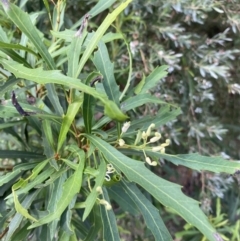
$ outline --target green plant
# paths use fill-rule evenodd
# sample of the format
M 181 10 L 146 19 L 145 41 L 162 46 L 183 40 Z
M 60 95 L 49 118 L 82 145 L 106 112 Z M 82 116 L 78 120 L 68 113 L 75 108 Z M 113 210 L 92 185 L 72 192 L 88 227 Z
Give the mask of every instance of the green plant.
M 1 27 L 1 56 L 0 63 L 4 68 L 1 72 L 6 78 L 0 92 L 6 99 L 0 110 L 3 147 L 0 153 L 2 175 L 0 180 L 1 192 L 1 236 L 6 240 L 32 239 L 47 240 L 93 240 L 97 238 L 105 240 L 120 240 L 116 216 L 109 200 L 114 200 L 124 211 L 142 215 L 148 228 L 156 240 L 173 240 L 156 208 L 143 193 L 144 189 L 158 202 L 174 210 L 189 223 L 195 226 L 210 240 L 221 240 L 221 234 L 217 233 L 199 207 L 198 202 L 183 194 L 179 185 L 170 182 L 154 174 L 154 166 L 159 165 L 159 159 L 164 159 L 176 165 L 182 165 L 197 171 L 206 170 L 214 172 L 235 173 L 240 167 L 240 163 L 227 161 L 220 157 L 210 157 L 193 154 L 170 155 L 164 152 L 170 144 L 170 139 L 161 142 L 160 127 L 173 120 L 181 113 L 180 108 L 167 103 L 152 95 L 149 91 L 157 85 L 159 79 L 166 77 L 168 66 L 156 67 L 134 87 L 131 84 L 132 61 L 128 45 L 122 33 L 105 32 L 132 0 L 128 0 L 118 5 L 104 20 L 94 33 L 87 32 L 88 14 L 83 19 L 79 31 L 69 30 L 60 31 L 66 5 L 65 1 L 58 1 L 54 8 L 52 18 L 52 41 L 47 40 L 33 24 L 36 16 L 25 13 L 17 6 L 2 0 L 3 16 L 8 17 L 8 25 L 13 23 L 20 31 L 20 44 L 16 44 L 17 38 L 10 36 Z M 114 67 L 110 60 L 106 43 L 116 39 L 125 42 L 130 61 L 128 81 L 121 91 L 114 78 Z M 150 106 L 154 104 L 162 105 L 156 114 L 149 114 L 138 119 L 136 113 L 142 105 Z M 23 99 L 24 93 L 28 93 L 36 101 L 35 106 L 16 100 L 13 91 Z M 102 11 L 102 3 L 108 3 L 107 7 L 116 1 L 99 1 L 94 13 Z M 50 9 L 46 1 L 43 1 L 50 15 Z M 18 118 L 21 113 L 24 118 Z
M 240 240 L 239 231 L 239 220 L 237 221 L 235 225 L 230 225 L 229 220 L 225 219 L 227 215 L 223 213 L 222 214 L 221 205 L 221 199 L 217 197 L 216 202 L 216 216 L 210 216 L 210 221 L 212 224 L 222 235 L 223 240 L 230 241 L 238 241 Z M 184 227 L 184 231 L 183 231 L 176 233 L 176 237 L 187 241 L 191 241 L 198 240 L 205 241 L 207 240 L 205 236 L 204 236 L 190 224 L 186 224 Z

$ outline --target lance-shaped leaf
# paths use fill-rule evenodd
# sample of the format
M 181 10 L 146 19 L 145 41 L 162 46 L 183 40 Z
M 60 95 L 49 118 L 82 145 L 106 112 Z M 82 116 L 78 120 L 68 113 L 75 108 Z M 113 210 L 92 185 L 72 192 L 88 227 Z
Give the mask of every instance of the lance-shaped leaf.
M 66 138 L 67 134 L 74 119 L 79 110 L 80 106 L 82 105 L 83 99 L 83 98 L 78 97 L 80 98 L 75 99 L 75 101 L 68 106 L 68 109 L 66 115 L 64 115 L 58 140 L 58 143 L 57 152 L 59 152 Z
M 103 85 L 106 93 L 109 98 L 110 99 L 114 101 L 117 105 L 119 105 L 119 101 L 120 93 L 119 88 L 116 82 L 114 75 L 114 65 L 110 60 L 109 56 L 108 51 L 105 44 L 104 44 L 101 40 L 98 45 L 98 50 L 94 55 L 93 62 L 94 64 L 103 76 Z
M 159 177 L 146 168 L 142 162 L 136 161 L 124 155 L 115 148 L 110 145 L 106 142 L 95 136 L 86 135 L 89 140 L 96 146 L 99 151 L 103 154 L 107 161 L 111 163 L 124 173 L 128 180 L 136 183 L 141 186 L 160 202 L 164 205 L 172 208 L 189 223 L 193 224 L 197 228 L 211 241 L 215 241 L 216 231 L 210 224 L 207 218 L 199 207 L 198 202 L 184 195 L 181 191 L 180 186 L 165 180 Z
M 120 184 L 121 186 L 124 190 L 126 194 L 130 196 L 130 197 L 135 203 L 139 210 L 142 214 L 144 219 L 147 226 L 151 231 L 154 236 L 155 240 L 162 241 L 169 241 L 173 240 L 169 232 L 159 214 L 159 210 L 156 209 L 152 204 L 141 192 L 137 187 L 135 184 L 126 182 L 127 181 L 122 181 Z
M 89 11 L 89 15 L 92 17 L 93 17 L 97 15 L 103 11 L 107 9 L 113 5 L 117 0 L 99 0 L 93 8 Z M 77 27 L 81 24 L 83 18 L 81 19 L 74 24 L 71 28 L 71 29 L 75 29 Z
M 12 72 L 16 77 L 23 78 L 33 81 L 40 84 L 44 84 L 53 83 L 62 85 L 66 86 L 70 88 L 74 88 L 89 94 L 102 101 L 105 106 L 104 112 L 111 118 L 117 120 L 122 121 L 126 120 L 127 116 L 121 112 L 121 111 L 113 101 L 108 100 L 107 96 L 84 84 L 79 81 L 79 79 L 72 78 L 64 75 L 58 70 L 51 70 L 47 71 L 40 68 L 36 69 L 31 69 L 27 68 L 22 65 L 15 62 L 16 61 L 5 60 L 1 59 L 0 61 L 8 71 Z
M 1 150 L 0 153 L 0 158 L 10 158 L 15 159 L 15 158 L 32 159 L 38 159 L 46 157 L 44 155 L 32 152 L 24 151 L 7 150 Z
M 89 58 L 93 51 L 96 47 L 98 43 L 106 31 L 116 18 L 132 1 L 133 0 L 126 0 L 126 1 L 121 3 L 113 12 L 109 14 L 98 28 L 96 32 L 94 34 L 92 38 L 92 40 L 85 50 L 81 59 L 79 65 L 77 73 L 77 77 L 80 74 L 82 69 Z
M 49 195 L 50 197 L 48 203 L 47 209 L 49 212 L 50 213 L 57 211 L 57 204 L 60 199 L 61 199 L 62 195 L 63 188 L 64 183 L 67 178 L 66 172 L 65 172 L 56 180 L 50 184 L 49 191 Z M 53 220 L 52 222 L 48 224 L 51 240 L 53 239 L 56 232 L 57 225 L 59 221 L 60 220 Z M 52 177 L 51 178 L 52 180 Z
M 139 210 L 129 194 L 124 190 L 122 182 L 120 182 L 115 185 L 113 185 L 110 187 L 108 187 L 108 192 L 111 200 L 114 200 L 120 206 L 122 210 L 129 213 L 133 215 L 138 215 L 140 214 Z
M 211 171 L 217 173 L 223 172 L 227 173 L 232 174 L 239 170 L 240 168 L 240 162 L 234 161 L 228 161 L 221 157 L 216 157 L 202 156 L 196 153 L 188 154 L 171 155 L 169 154 L 162 154 L 159 152 L 146 151 L 147 154 L 151 157 L 162 158 L 171 162 L 176 165 L 181 165 L 199 171 L 205 170 L 207 171 Z
M 86 208 L 85 208 L 82 220 L 85 221 L 85 220 L 88 216 L 92 209 L 95 203 L 97 198 L 99 195 L 99 191 L 97 191 L 97 188 L 101 188 L 105 177 L 106 168 L 106 164 L 104 160 L 102 159 L 98 171 L 99 169 L 99 171 L 98 175 L 95 180 L 95 184 L 94 187 L 91 192 L 88 196 L 85 202 L 86 206 Z
M 102 223 L 100 218 L 99 217 L 99 205 L 95 204 L 93 208 L 91 213 L 90 214 L 90 218 L 92 225 L 89 231 L 88 232 L 87 236 L 84 239 L 84 241 L 89 241 L 96 240 L 96 237 L 100 228 L 102 227 Z
M 176 119 L 176 118 L 180 113 L 181 115 L 181 109 L 179 108 L 174 108 L 170 105 L 165 105 L 163 106 L 162 106 L 157 114 L 158 115 L 153 115 L 151 116 L 149 115 L 142 118 L 138 119 L 132 121 L 130 126 L 128 130 L 123 136 L 130 136 L 137 132 L 137 130 L 141 130 L 146 131 L 150 124 L 154 123 L 156 128 L 158 128 L 172 120 Z
M 135 108 L 148 103 L 152 103 L 168 105 L 170 106 L 170 104 L 156 97 L 151 95 L 152 94 L 145 93 L 147 94 L 141 94 L 131 97 L 123 102 L 121 104 L 121 108 L 123 111 L 127 111 Z M 178 106 L 174 106 L 175 108 Z
M 11 50 L 15 49 L 19 50 L 23 50 L 32 54 L 36 56 L 38 56 L 38 54 L 34 52 L 34 51 L 27 47 L 23 46 L 19 44 L 11 44 L 0 41 L 0 49 L 11 49 Z
M 100 210 L 103 227 L 103 240 L 112 241 L 120 241 L 120 239 L 117 226 L 116 219 L 115 215 L 112 209 L 108 211 L 105 205 L 100 205 Z M 108 195 L 107 190 L 104 186 L 103 188 L 103 193 L 102 195 L 104 200 L 108 202 L 110 205 L 110 201 Z
M 163 65 L 163 66 L 158 67 L 155 69 L 153 71 L 150 75 L 145 78 L 143 78 L 141 82 L 136 86 L 135 91 L 136 94 L 143 94 L 145 93 L 152 88 L 156 86 L 159 81 L 163 78 L 167 76 L 168 73 L 167 72 L 168 67 L 167 65 Z
M 77 72 L 78 65 L 83 42 L 85 38 L 87 35 L 87 22 L 89 15 L 86 15 L 80 28 L 75 34 L 70 45 L 70 49 L 68 51 L 68 72 L 67 74 L 68 76 L 77 78 L 78 77 Z
M 92 125 L 94 112 L 96 101 L 94 97 L 90 95 L 85 93 L 84 95 L 84 99 L 82 107 L 83 116 L 84 120 L 84 122 L 86 133 L 91 134 L 92 129 Z

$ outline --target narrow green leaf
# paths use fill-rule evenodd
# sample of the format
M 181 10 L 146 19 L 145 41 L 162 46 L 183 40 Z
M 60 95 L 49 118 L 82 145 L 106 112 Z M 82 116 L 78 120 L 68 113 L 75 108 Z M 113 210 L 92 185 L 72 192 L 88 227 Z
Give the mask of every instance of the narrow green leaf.
M 20 81 L 14 76 L 10 76 L 6 82 L 1 86 L 0 93 L 0 97 L 1 97 L 6 93 L 10 91 L 12 91 L 14 85 L 15 85 Z
M 103 240 L 114 241 L 120 241 L 120 239 L 119 235 L 116 221 L 116 217 L 112 209 L 108 211 L 104 205 L 100 205 L 100 210 L 103 227 Z M 107 190 L 104 186 L 103 188 L 103 193 L 102 195 L 104 200 L 108 202 L 110 205 L 110 200 L 108 196 Z
M 16 76 L 20 78 L 24 78 L 35 82 L 41 84 L 54 83 L 66 86 L 80 90 L 93 96 L 101 100 L 105 105 L 105 112 L 110 118 L 121 121 L 126 120 L 127 116 L 123 114 L 114 102 L 110 100 L 108 100 L 106 95 L 99 93 L 95 89 L 88 86 L 80 82 L 79 79 L 75 79 L 70 77 L 68 77 L 62 74 L 57 70 L 49 71 L 45 71 L 40 68 L 36 69 L 30 69 L 23 66 L 13 61 L 0 59 L 0 61 L 4 66 L 7 69 L 12 72 Z
M 103 76 L 103 85 L 106 93 L 110 100 L 113 100 L 118 106 L 119 104 L 120 92 L 114 76 L 114 66 L 109 57 L 108 51 L 105 44 L 101 41 L 100 41 L 98 45 L 98 49 L 99 50 L 94 53 L 93 63 Z
M 76 35 L 74 35 L 68 51 L 68 72 L 67 74 L 68 76 L 77 78 L 78 77 L 77 72 L 79 61 L 81 51 L 83 42 L 85 38 L 87 35 L 87 20 L 83 23 L 84 25 L 84 26 L 82 25 L 79 31 L 74 34 Z M 80 31 L 82 32 L 79 32 Z
M 61 215 L 70 203 L 74 197 L 80 190 L 82 182 L 82 176 L 85 163 L 85 155 L 83 151 L 79 149 L 79 153 L 78 156 L 80 156 L 78 165 L 76 170 L 73 175 L 70 176 L 66 181 L 63 186 L 63 190 L 61 199 L 58 200 L 56 211 L 47 215 L 39 220 L 38 221 L 37 223 L 32 224 L 29 228 L 29 229 L 37 227 L 50 222 L 56 219 L 59 219 Z
M 142 86 L 142 88 L 139 86 L 136 87 L 138 95 L 139 94 L 143 94 L 145 93 L 152 88 L 156 86 L 159 81 L 163 78 L 167 76 L 168 72 L 166 71 L 169 67 L 167 65 L 163 65 L 163 66 L 158 67 L 154 69 L 152 73 L 148 76 L 146 78 L 144 81 L 144 85 L 142 81 L 138 84 Z M 140 90 L 141 88 L 141 92 Z
M 24 226 L 21 226 L 21 229 L 17 229 L 16 232 L 15 231 L 12 237 L 11 240 L 12 241 L 27 240 L 30 234 L 31 230 L 27 230 L 28 225 L 29 227 L 30 222 L 26 222 Z
M 161 106 L 160 110 L 157 114 L 157 115 L 153 117 L 153 118 L 150 122 L 146 122 L 142 127 L 141 129 L 144 130 L 146 130 L 152 122 L 153 123 L 154 123 L 156 127 L 157 128 L 169 122 L 170 121 L 175 120 L 178 115 L 182 113 L 181 109 L 179 107 L 175 108 L 170 105 L 163 105 L 165 106 Z
M 45 146 L 49 148 L 50 150 L 50 155 L 47 155 L 46 151 L 45 149 L 45 153 L 49 159 L 52 155 L 52 158 L 54 153 L 56 141 L 55 142 L 54 137 L 52 131 L 51 122 L 49 120 L 45 119 L 42 121 L 42 125 L 44 136 L 43 142 L 47 142 L 43 144 Z
M 83 101 L 82 94 L 79 98 L 74 100 L 68 107 L 67 113 L 66 114 L 63 118 L 63 121 L 61 126 L 60 133 L 58 139 L 57 153 L 58 152 L 59 152 L 63 144 L 66 139 L 67 134 L 73 121 L 81 106 Z
M 12 192 L 14 203 L 14 204 L 16 211 L 26 218 L 31 220 L 34 221 L 38 221 L 35 218 L 28 213 L 27 209 L 24 208 L 20 203 L 18 199 L 18 195 L 16 194 L 16 190 L 25 186 L 26 186 L 27 182 L 27 180 L 20 179 L 19 181 L 12 186 Z
M 126 0 L 126 1 L 122 3 L 110 14 L 109 14 L 98 28 L 93 37 L 91 42 L 88 46 L 84 52 L 82 57 L 80 61 L 77 73 L 77 76 L 81 73 L 82 69 L 92 53 L 95 48 L 102 37 L 106 31 L 116 18 L 132 1 L 133 0 Z
M 62 116 L 64 112 L 62 106 L 59 101 L 58 95 L 56 90 L 54 84 L 53 84 L 49 82 L 45 85 L 47 90 L 47 95 L 48 97 L 51 102 L 52 106 L 53 106 L 56 113 L 60 116 Z
M 0 153 L 0 158 L 9 158 L 13 159 L 17 158 L 26 159 L 40 159 L 45 158 L 45 156 L 41 154 L 29 152 L 27 151 L 23 151 L 7 150 L 1 150 Z
M 73 38 L 76 33 L 77 32 L 72 30 L 66 29 L 64 30 L 59 32 L 53 31 L 51 31 L 52 35 L 55 37 L 65 41 L 66 42 L 71 42 Z M 118 33 L 109 32 L 105 34 L 101 39 L 104 43 L 107 43 L 113 41 L 113 40 L 122 39 L 122 34 Z M 83 47 L 87 47 L 92 38 L 92 33 L 88 33 L 88 34 L 83 44 Z
M 164 205 L 172 208 L 189 223 L 193 224 L 197 228 L 211 241 L 215 241 L 214 235 L 216 235 L 216 231 L 210 224 L 196 201 L 184 195 L 181 191 L 180 186 L 173 183 L 167 181 L 159 177 L 146 168 L 142 162 L 136 161 L 124 155 L 106 142 L 95 136 L 86 135 L 87 137 L 97 148 L 105 157 L 106 159 L 124 173 L 128 180 L 136 183 L 141 186 L 160 202 Z
M 89 11 L 89 15 L 92 17 L 93 17 L 97 15 L 103 11 L 107 9 L 114 4 L 117 0 L 99 0 L 95 6 Z M 72 29 L 74 29 L 78 26 L 79 26 L 82 21 L 82 19 L 79 20 L 79 21 L 75 23 L 72 27 Z
M 43 0 L 43 2 L 47 11 L 49 18 L 52 24 L 51 14 L 50 9 L 50 8 L 49 4 L 47 0 Z
M 120 182 L 116 185 L 114 185 L 110 187 L 107 189 L 110 197 L 112 199 L 116 202 L 118 203 L 122 210 L 129 213 L 133 215 L 139 215 L 140 213 L 136 205 L 128 193 L 124 190 L 122 182 Z
M 89 241 L 96 240 L 96 236 L 97 236 L 99 231 L 102 226 L 102 224 L 99 213 L 100 213 L 100 210 L 99 205 L 95 204 L 90 215 L 90 220 L 92 225 L 90 229 L 87 234 L 87 235 L 84 239 L 84 241 Z
M 63 188 L 64 183 L 67 178 L 66 172 L 60 176 L 56 181 L 51 183 L 49 189 L 49 194 L 50 196 L 47 208 L 50 214 L 51 213 L 55 212 L 57 208 L 57 204 L 60 199 L 61 199 L 62 195 L 62 190 L 63 192 L 62 186 Z M 57 225 L 59 221 L 57 218 L 56 220 L 54 220 L 50 223 L 48 225 L 49 227 L 50 237 L 52 241 L 56 233 Z
M 7 4 L 3 4 L 3 7 L 5 11 L 8 16 L 18 27 L 32 42 L 40 54 L 47 64 L 50 69 L 54 69 L 56 67 L 55 66 L 54 62 L 47 49 L 40 37 L 38 32 L 35 26 L 33 25 L 31 20 L 28 14 L 23 11 L 18 7 L 12 3 L 8 2 Z
M 121 35 L 127 48 L 129 59 L 129 67 L 128 67 L 129 69 L 128 78 L 125 86 L 123 91 L 122 91 L 121 95 L 119 99 L 121 101 L 125 94 L 128 90 L 129 89 L 132 78 L 132 74 L 133 70 L 132 63 L 133 62 L 130 46 L 127 39 L 126 38 L 122 33 Z
M 140 94 L 142 89 L 145 84 L 146 81 L 146 77 L 143 73 L 143 76 L 141 80 L 134 89 L 134 93 L 137 95 L 139 95 Z
M 12 44 L 0 41 L 0 49 L 9 49 L 13 50 L 11 49 L 23 50 L 32 54 L 38 57 L 38 54 L 34 52 L 34 51 L 27 47 L 23 46 L 19 44 Z
M 29 68 L 33 67 L 22 57 L 17 53 L 11 49 L 1 48 L 1 51 L 4 53 L 12 59 L 17 62 L 24 65 L 25 66 Z
M 95 105 L 96 102 L 94 97 L 88 94 L 84 93 L 84 99 L 82 109 L 84 122 L 86 133 L 90 134 L 92 130 L 92 125 L 93 117 L 94 113 Z
M 49 161 L 49 159 L 45 159 L 47 160 L 41 162 L 36 165 L 32 171 L 31 175 L 26 179 L 24 180 L 26 181 L 30 181 L 34 180 L 43 169 L 48 163 Z
M 171 241 L 173 240 L 171 236 L 162 219 L 159 214 L 159 210 L 153 206 L 151 202 L 142 194 L 135 184 L 131 183 L 126 183 L 128 182 L 124 181 L 119 184 L 123 187 L 123 188 L 125 192 L 125 195 L 129 195 L 130 197 L 135 203 L 139 210 L 142 214 L 146 225 L 151 231 L 154 236 L 155 240 L 162 241 Z
M 126 111 L 133 109 L 140 106 L 148 103 L 165 104 L 170 105 L 170 104 L 156 97 L 151 95 L 152 94 L 145 93 L 147 94 L 140 94 L 132 97 L 128 99 L 121 103 L 121 110 Z M 175 105 L 174 107 L 176 107 Z
M 52 23 L 52 27 L 55 31 L 59 31 L 61 28 L 64 22 L 65 11 L 66 5 L 67 2 L 65 1 L 59 1 L 55 7 L 54 6 L 53 12 Z
M 158 152 L 147 151 L 146 153 L 151 157 L 162 158 L 171 162 L 176 165 L 181 165 L 199 171 L 205 170 L 207 171 L 211 171 L 217 173 L 223 172 L 231 174 L 235 173 L 236 171 L 240 169 L 240 163 L 236 161 L 231 161 L 223 159 L 225 158 L 220 157 L 216 157 L 202 156 L 196 153 L 190 154 L 180 154 L 178 155 L 162 154 Z
M 154 123 L 156 128 L 158 128 L 167 123 L 170 121 L 175 120 L 178 115 L 181 114 L 181 109 L 179 108 L 175 108 L 170 105 L 163 105 L 165 106 L 161 106 L 160 111 L 155 116 L 151 116 L 149 115 L 140 119 L 135 120 L 131 121 L 131 124 L 128 130 L 123 136 L 130 136 L 138 132 L 136 131 L 141 130 L 146 131 L 150 124 Z
M 95 184 L 94 187 L 91 192 L 88 196 L 85 202 L 86 206 L 85 210 L 84 211 L 82 220 L 85 221 L 86 217 L 87 218 L 93 207 L 99 194 L 98 190 L 97 192 L 97 187 L 102 187 L 105 176 L 106 170 L 106 164 L 104 160 L 105 159 L 101 159 L 101 161 L 100 165 L 98 169 L 99 172 L 95 180 Z
M 10 121 L 5 123 L 1 123 L 0 126 L 0 130 L 7 128 L 12 127 L 25 123 L 25 121 L 24 120 L 20 120 L 18 121 Z
M 59 230 L 60 228 L 59 236 L 63 234 L 65 234 L 64 236 L 71 241 L 73 239 L 77 236 L 75 236 L 75 231 L 72 225 L 72 218 L 73 218 L 72 214 L 72 210 L 74 207 L 77 197 L 75 196 L 71 202 L 67 209 L 66 209 L 61 217 L 60 225 Z M 62 239 L 62 241 L 65 241 L 65 239 Z M 76 241 L 78 241 L 77 239 Z
M 45 181 L 44 184 L 41 185 L 42 187 L 50 185 L 56 180 L 63 175 L 63 177 L 68 170 L 65 168 L 65 165 L 64 167 L 60 169 L 57 171 L 55 171 L 52 175 L 51 173 L 51 178 Z M 57 169 L 53 167 L 55 170 Z

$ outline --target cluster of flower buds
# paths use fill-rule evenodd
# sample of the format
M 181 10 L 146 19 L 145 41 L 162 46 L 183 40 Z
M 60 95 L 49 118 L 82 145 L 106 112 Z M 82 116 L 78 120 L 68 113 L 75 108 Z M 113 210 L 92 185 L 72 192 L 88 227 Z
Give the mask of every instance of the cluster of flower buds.
M 161 135 L 159 132 L 155 132 L 153 137 L 150 136 L 152 135 L 152 129 L 156 128 L 154 123 L 151 124 L 150 124 L 147 130 L 142 132 L 140 135 L 140 137 L 143 141 L 144 142 L 142 146 L 141 146 L 144 153 L 145 159 L 145 160 L 148 164 L 152 166 L 156 166 L 157 164 L 157 162 L 155 161 L 151 161 L 150 157 L 146 156 L 144 149 L 147 144 L 151 144 L 157 142 L 161 139 Z M 165 143 L 163 143 L 157 146 L 152 147 L 151 149 L 154 153 L 155 152 L 165 153 L 165 147 L 169 145 L 170 143 L 170 139 L 166 139 Z M 125 122 L 123 126 L 121 135 L 126 132 L 130 126 L 131 123 L 129 122 Z M 125 145 L 125 142 L 121 137 L 118 141 L 119 146 L 121 147 Z M 151 137 L 150 140 L 148 142 L 148 138 Z

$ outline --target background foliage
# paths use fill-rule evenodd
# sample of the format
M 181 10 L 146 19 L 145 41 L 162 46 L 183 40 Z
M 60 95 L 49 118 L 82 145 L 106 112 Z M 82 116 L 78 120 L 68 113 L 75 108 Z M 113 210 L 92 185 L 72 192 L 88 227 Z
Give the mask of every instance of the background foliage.
M 114 61 L 114 74 L 122 92 L 130 71 L 132 80 L 131 87 L 137 86 L 144 77 L 152 73 L 156 66 L 166 64 L 170 67 L 167 74 L 150 93 L 164 101 L 179 105 L 183 113 L 175 119 L 161 126 L 159 130 L 164 137 L 172 140 L 171 146 L 167 149 L 170 154 L 182 154 L 198 152 L 203 155 L 217 156 L 221 155 L 226 159 L 239 159 L 239 105 L 240 100 L 239 69 L 239 56 L 240 4 L 236 1 L 148 1 L 134 0 L 115 21 L 113 26 L 108 30 L 125 35 L 124 39 L 117 38 L 110 42 L 106 41 L 111 61 Z M 161 168 L 154 168 L 154 172 L 166 179 L 180 184 L 187 195 L 201 201 L 202 208 L 209 217 L 214 227 L 229 240 L 240 240 L 238 232 L 240 211 L 239 204 L 239 198 L 238 175 L 214 174 L 202 171 L 201 176 L 198 171 L 164 162 L 168 158 L 163 155 Z M 93 9 L 97 1 L 67 1 L 66 5 L 60 1 L 63 7 L 59 13 L 53 3 L 49 3 L 49 14 L 53 16 L 51 24 L 43 1 L 19 1 L 19 6 L 29 13 L 44 38 L 44 44 L 51 48 L 56 55 L 54 64 L 66 74 L 68 68 L 61 57 L 61 53 L 56 54 L 58 45 L 52 45 L 49 29 L 53 28 L 53 36 L 57 38 L 56 31 L 67 29 L 74 29 L 81 24 L 79 19 L 91 10 L 95 17 L 89 21 L 88 31 L 96 30 L 106 17 L 108 11 L 113 11 L 116 1 L 107 1 L 109 10 L 102 12 L 100 5 Z M 1 132 L 1 150 L 25 150 L 25 158 L 29 151 L 35 152 L 41 148 L 39 137 L 30 132 L 40 131 L 36 124 L 30 123 L 36 129 L 21 128 L 17 130 L 10 127 Z M 204 236 L 190 225 L 183 222 L 173 210 L 163 207 L 144 193 L 159 209 L 166 225 L 172 234 L 184 240 L 199 240 Z M 118 223 L 121 228 L 121 237 L 129 240 L 142 239 L 148 236 L 149 231 L 142 220 L 137 221 L 133 216 L 124 214 L 116 208 L 115 212 L 119 211 Z M 1 40 L 24 45 L 28 42 L 17 28 L 13 27 L 1 9 L 1 24 L 6 34 Z M 160 107 L 155 103 L 151 103 L 135 110 L 131 117 L 138 118 L 158 113 Z M 59 133 L 58 127 L 51 123 L 52 127 L 42 136 L 55 146 L 55 140 L 51 140 L 51 136 L 48 131 Z M 96 59 L 94 64 L 88 61 L 80 78 L 85 78 L 92 71 L 93 65 L 97 66 Z M 28 139 L 28 135 L 35 138 L 31 146 L 23 146 L 18 143 L 26 143 L 21 137 Z M 10 99 L 10 91 L 15 83 L 13 79 L 7 92 L 1 93 L 6 99 Z M 130 43 L 130 50 L 133 56 L 131 69 L 129 57 L 125 41 Z M 35 66 L 39 65 L 34 58 L 28 55 L 27 62 Z M 35 192 L 23 200 L 27 204 L 28 200 L 32 200 L 39 194 Z M 127 231 L 129 225 L 138 226 L 132 234 Z M 13 160 L 1 159 L 5 170 L 5 162 L 15 164 Z M 64 174 L 58 184 L 60 187 L 67 178 Z M 62 114 L 61 106 L 54 106 L 55 110 Z M 59 87 L 58 94 L 64 98 L 64 92 Z M 46 118 L 43 123 L 47 129 L 50 124 Z M 20 92 L 20 98 L 25 99 L 24 92 Z M 34 157 L 28 157 L 34 159 L 41 158 L 36 153 Z M 126 191 L 128 185 L 123 184 L 122 189 Z M 4 187 L 3 193 L 9 188 L 10 184 Z M 109 187 L 109 193 L 117 191 Z M 24 226 L 29 226 L 29 222 L 25 222 Z M 78 172 L 82 173 L 80 165 Z M 58 144 L 57 150 L 63 143 Z M 1 58 L 5 56 L 1 51 Z M 29 47 L 33 47 L 28 41 Z M 70 215 L 67 211 L 64 215 Z M 107 199 L 105 191 L 104 198 Z M 152 240 L 150 236 L 146 239 Z

